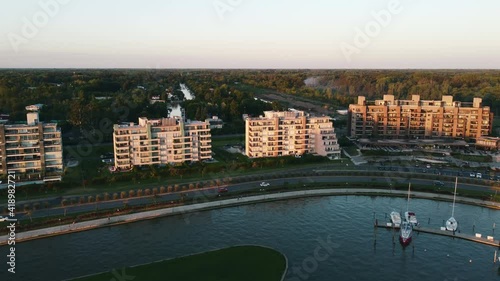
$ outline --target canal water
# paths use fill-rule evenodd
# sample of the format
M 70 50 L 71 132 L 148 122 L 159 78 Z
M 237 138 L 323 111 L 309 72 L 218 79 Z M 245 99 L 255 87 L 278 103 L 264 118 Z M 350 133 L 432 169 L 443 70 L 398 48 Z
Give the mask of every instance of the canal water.
M 178 103 L 176 103 L 171 106 L 170 107 L 171 111 L 170 113 L 170 117 L 177 116 L 182 116 L 182 108 L 180 104 Z M 184 94 L 185 100 L 190 100 L 194 99 L 194 95 L 190 90 L 185 84 L 180 84 L 180 88 L 183 94 Z
M 139 264 L 201 252 L 223 247 L 246 244 L 256 244 L 272 247 L 287 255 L 290 268 L 286 280 L 309 280 L 313 281 L 338 280 L 443 280 L 499 280 L 498 265 L 493 263 L 495 248 L 462 240 L 428 234 L 414 234 L 414 240 L 408 248 L 402 248 L 397 239 L 397 234 L 385 229 L 373 229 L 374 218 L 384 222 L 391 211 L 406 209 L 406 199 L 400 198 L 357 196 L 330 197 L 298 199 L 201 212 L 188 215 L 163 218 L 21 243 L 16 247 L 17 263 L 15 279 L 6 274 L 6 263 L 2 262 L 4 268 L 0 274 L 0 280 L 59 280 Z M 500 222 L 500 211 L 472 206 L 457 204 L 455 214 L 462 232 L 473 233 L 473 228 L 484 235 L 500 235 L 492 226 Z M 410 209 L 416 212 L 421 224 L 428 227 L 439 227 L 451 215 L 451 203 L 415 199 L 410 202 Z M 1 259 L 6 260 L 7 250 L 6 246 L 0 247 Z

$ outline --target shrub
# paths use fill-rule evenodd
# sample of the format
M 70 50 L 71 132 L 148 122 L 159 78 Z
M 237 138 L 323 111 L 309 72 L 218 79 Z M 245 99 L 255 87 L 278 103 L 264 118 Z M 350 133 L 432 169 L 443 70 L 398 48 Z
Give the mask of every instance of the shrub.
M 160 192 L 161 194 L 166 193 L 166 189 L 165 186 L 161 186 L 160 188 Z
M 98 202 L 102 201 L 102 196 L 98 194 L 98 195 L 95 196 L 95 201 Z
M 112 196 L 113 200 L 115 200 L 119 199 L 119 197 L 118 193 L 113 193 L 113 198 Z
M 135 195 L 135 191 L 134 190 L 130 190 L 129 193 L 129 197 L 134 197 Z
M 120 198 L 123 199 L 127 197 L 126 192 L 122 191 L 120 194 Z
M 87 201 L 89 203 L 93 203 L 95 200 L 94 196 L 88 196 Z
M 109 193 L 105 193 L 104 196 L 104 201 L 109 201 L 110 199 L 110 194 Z
M 145 195 L 147 196 L 151 195 L 151 189 L 147 188 L 149 189 L 145 189 Z
M 157 195 L 159 192 L 158 193 L 158 188 L 155 187 L 155 189 L 154 187 L 152 191 L 153 195 Z
M 143 195 L 143 190 L 142 189 L 138 189 L 137 192 L 137 197 L 142 197 Z

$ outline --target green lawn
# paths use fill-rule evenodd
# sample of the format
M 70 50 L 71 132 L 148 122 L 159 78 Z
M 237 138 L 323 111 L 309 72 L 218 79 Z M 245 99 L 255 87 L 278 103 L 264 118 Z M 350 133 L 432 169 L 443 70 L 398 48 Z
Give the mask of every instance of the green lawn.
M 351 156 L 358 156 L 359 154 L 359 153 L 356 146 L 345 146 L 347 147 L 342 147 L 342 149 L 343 149 Z
M 180 258 L 152 263 L 135 267 L 125 268 L 125 274 L 134 280 L 160 281 L 169 280 L 196 281 L 280 281 L 286 267 L 286 261 L 284 256 L 280 253 L 271 249 L 255 246 L 239 246 Z M 109 281 L 117 278 L 110 272 L 82 278 L 74 279 L 80 281 Z M 122 273 L 121 269 L 115 272 Z
M 459 159 L 464 161 L 477 162 L 492 162 L 492 157 L 488 155 L 465 155 L 458 153 L 453 153 L 451 154 L 454 158 Z

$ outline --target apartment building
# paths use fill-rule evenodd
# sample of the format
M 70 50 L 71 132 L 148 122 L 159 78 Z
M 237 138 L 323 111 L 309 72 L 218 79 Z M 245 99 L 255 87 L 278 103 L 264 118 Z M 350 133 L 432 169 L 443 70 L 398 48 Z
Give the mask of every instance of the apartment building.
M 348 129 L 351 137 L 362 138 L 460 138 L 469 138 L 476 139 L 490 135 L 492 128 L 493 115 L 488 106 L 482 106 L 482 98 L 474 98 L 473 103 L 454 101 L 452 96 L 443 96 L 441 100 L 421 100 L 419 95 L 413 95 L 411 100 L 395 100 L 393 95 L 384 95 L 383 100 L 367 101 L 364 96 L 358 96 L 358 103 L 349 105 L 349 116 Z
M 282 112 L 266 111 L 263 116 L 245 119 L 246 125 L 246 155 L 251 158 L 268 157 L 276 157 L 288 155 L 301 155 L 306 153 L 327 156 L 331 159 L 340 158 L 340 150 L 334 130 L 332 121 L 330 117 L 312 117 L 306 114 L 302 111 L 288 111 Z
M 27 114 L 27 124 L 0 124 L 0 174 L 6 175 L 9 172 L 14 173 L 18 181 L 60 181 L 63 173 L 63 156 L 61 132 L 56 123 L 47 123 L 39 122 L 39 116 L 38 112 L 31 112 Z
M 149 120 L 146 118 L 139 118 L 139 124 L 132 123 L 121 125 L 114 125 L 114 131 L 113 135 L 114 143 L 114 147 L 115 167 L 120 170 L 127 170 L 135 166 L 173 164 L 187 162 L 194 162 L 211 159 L 211 136 L 208 122 L 192 121 L 185 121 L 179 117 L 157 119 Z

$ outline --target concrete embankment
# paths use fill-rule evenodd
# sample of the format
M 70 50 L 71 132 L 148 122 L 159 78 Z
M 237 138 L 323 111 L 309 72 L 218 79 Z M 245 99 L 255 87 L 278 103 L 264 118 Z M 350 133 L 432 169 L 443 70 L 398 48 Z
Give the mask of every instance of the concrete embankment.
M 396 196 L 403 197 L 407 195 L 406 191 L 389 190 L 381 189 L 319 189 L 315 190 L 298 191 L 259 195 L 208 202 L 197 204 L 167 208 L 131 214 L 117 216 L 53 227 L 16 233 L 16 242 L 19 242 L 88 230 L 102 227 L 106 227 L 143 220 L 174 215 L 184 215 L 186 220 L 196 212 L 208 210 L 250 204 L 291 199 L 296 198 L 324 196 L 351 195 L 390 196 Z M 468 198 L 458 197 L 456 201 L 459 203 L 467 204 L 497 209 L 500 209 L 500 203 L 486 201 Z M 418 192 L 413 192 L 411 197 L 433 200 L 453 201 L 453 196 L 437 194 Z M 9 237 L 6 235 L 0 237 L 0 245 L 5 245 Z

